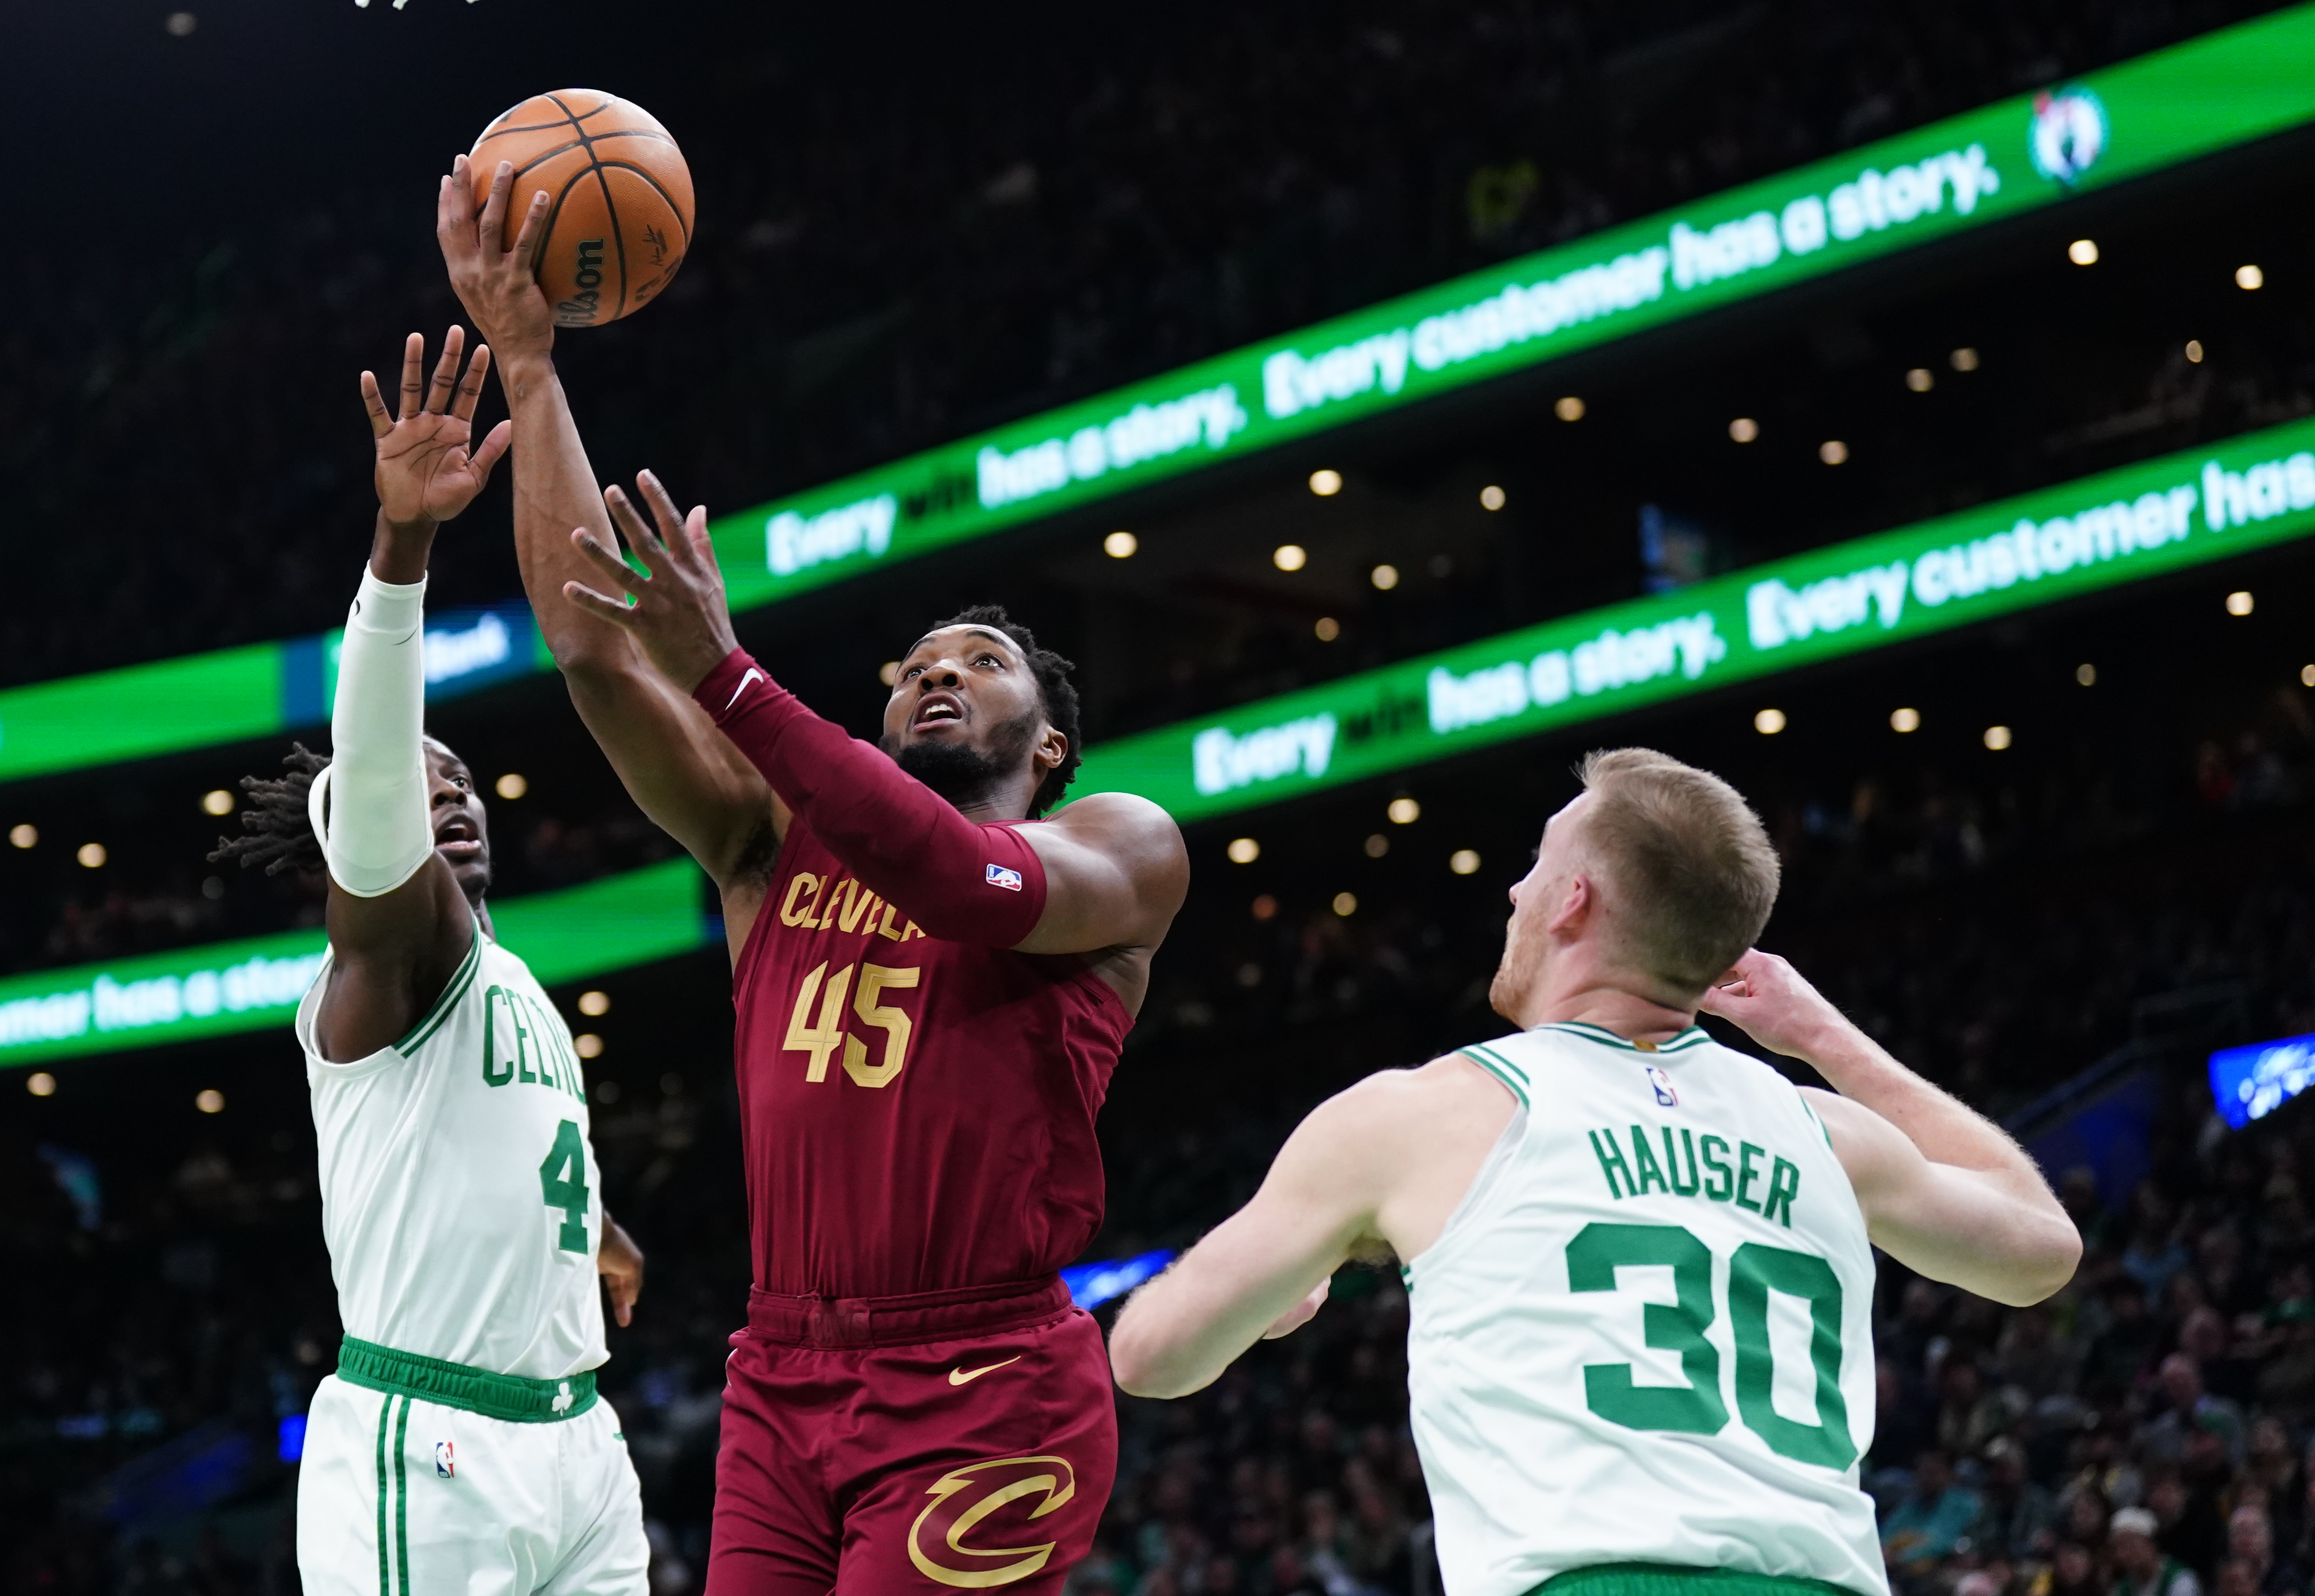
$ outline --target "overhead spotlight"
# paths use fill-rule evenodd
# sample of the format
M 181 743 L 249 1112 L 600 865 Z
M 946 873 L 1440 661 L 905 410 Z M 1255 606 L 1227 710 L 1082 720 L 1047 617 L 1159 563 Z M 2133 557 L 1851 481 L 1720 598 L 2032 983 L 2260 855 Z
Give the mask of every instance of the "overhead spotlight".
M 1905 386 L 1913 393 L 1925 393 L 1934 386 L 1934 375 L 1927 367 L 1917 367 L 1907 371 L 1904 378 Z
M 1331 901 L 1332 911 L 1338 917 L 1347 918 L 1354 914 L 1358 908 L 1358 900 L 1353 893 L 1346 891 L 1335 894 Z
M 169 13 L 164 22 L 165 30 L 172 37 L 183 38 L 191 35 L 198 28 L 198 19 L 195 13 L 182 10 Z
M 2013 735 L 2010 728 L 2006 725 L 1995 724 L 1986 728 L 1982 735 L 1983 745 L 1990 750 L 1996 751 L 2007 750 L 2012 744 Z
M 1138 551 L 1139 542 L 1135 534 L 1129 530 L 1119 529 L 1105 536 L 1103 544 L 1104 552 L 1110 557 L 1121 560 L 1130 558 Z
M 1377 832 L 1369 836 L 1365 840 L 1363 849 L 1369 858 L 1380 858 L 1387 855 L 1390 846 L 1388 837 Z
M 1341 632 L 1341 625 L 1336 618 L 1330 616 L 1321 616 L 1314 623 L 1314 634 L 1319 641 L 1330 643 L 1337 639 Z
M 1330 468 L 1321 468 L 1312 472 L 1308 479 L 1309 490 L 1316 495 L 1323 497 L 1333 496 L 1340 492 L 1344 485 L 1344 478 L 1339 472 Z
M 1458 849 L 1450 855 L 1449 861 L 1450 871 L 1459 876 L 1468 876 L 1476 873 L 1480 867 L 1481 858 L 1477 851 L 1468 848 Z
M 2302 667 L 2299 677 L 2302 686 L 2315 687 L 2315 662 Z
M 1777 735 L 1787 727 L 1787 717 L 1782 709 L 1769 707 L 1758 711 L 1752 720 L 1756 732 L 1764 735 Z
M 1388 818 L 1392 823 L 1402 825 L 1412 824 L 1421 817 L 1421 806 L 1416 800 L 1409 796 L 1400 796 L 1390 801 L 1386 811 Z
M 519 800 L 527 794 L 528 788 L 527 778 L 519 773 L 509 772 L 499 776 L 494 785 L 494 791 L 500 798 L 509 801 Z
M 221 1113 L 226 1105 L 225 1095 L 215 1088 L 206 1088 L 198 1093 L 194 1100 L 197 1110 L 205 1114 L 216 1114 Z
M 102 843 L 91 842 L 81 846 L 75 852 L 76 860 L 84 868 L 95 869 L 104 866 L 108 857 L 108 851 Z
M 591 989 L 581 994 L 577 1000 L 576 1006 L 582 1015 L 590 1017 L 599 1017 L 608 1012 L 611 1006 L 609 996 L 604 990 Z
M 233 812 L 235 802 L 233 794 L 228 790 L 220 788 L 212 790 L 204 794 L 200 802 L 200 806 L 203 811 L 214 817 L 221 817 Z
M 8 839 L 12 847 L 21 850 L 27 850 L 36 846 L 39 839 L 39 832 L 36 827 L 28 823 L 20 823 L 11 828 L 8 833 Z
M 1582 398 L 1572 395 L 1561 397 L 1555 404 L 1554 412 L 1557 418 L 1566 423 L 1581 421 L 1586 412 L 1586 405 Z
M 1826 465 L 1837 466 L 1846 462 L 1849 457 L 1849 448 L 1842 439 L 1829 439 L 1821 444 L 1818 453 L 1821 460 Z
M 2084 662 L 2077 666 L 2074 675 L 2079 685 L 2086 687 L 2094 686 L 2098 678 L 2098 671 L 2096 666 L 2089 662 Z
M 26 1080 L 26 1088 L 31 1095 L 42 1097 L 53 1095 L 57 1088 L 56 1077 L 49 1072 L 40 1071 L 32 1073 Z
M 2257 264 L 2246 264 L 2238 268 L 2234 275 L 2234 279 L 2238 287 L 2246 290 L 2257 290 L 2264 286 L 2264 271 Z
M 2230 615 L 2240 617 L 2250 615 L 2254 607 L 2254 598 L 2249 590 L 2236 590 L 2228 594 L 2225 599 L 2225 608 Z
M 1370 583 L 1379 590 L 1388 591 L 1399 584 L 1400 573 L 1396 566 L 1388 563 L 1379 563 L 1373 567 L 1370 573 Z
M 2088 238 L 2081 238 L 2071 242 L 2067 248 L 2068 258 L 2077 266 L 2089 266 L 2096 263 L 2099 258 L 2099 250 L 2095 241 Z
M 2200 363 L 2204 359 L 2205 352 L 2204 346 L 2200 340 L 2189 339 L 2184 348 L 2185 358 L 2191 363 Z
M 1272 556 L 1273 564 L 1282 572 L 1291 572 L 1300 571 L 1307 563 L 1307 553 L 1302 546 L 1290 543 L 1280 545 L 1274 549 Z
M 1279 912 L 1280 907 L 1278 900 L 1273 895 L 1266 893 L 1258 896 L 1251 902 L 1250 912 L 1257 921 L 1266 922 L 1275 918 Z
M 1732 440 L 1740 444 L 1748 444 L 1757 439 L 1760 434 L 1760 426 L 1755 419 L 1749 417 L 1738 417 L 1732 420 L 1728 426 L 1728 434 Z
M 1921 718 L 1918 710 L 1911 707 L 1899 707 L 1891 713 L 1889 723 L 1893 730 L 1902 734 L 1913 732 L 1920 728 Z
M 889 688 L 896 683 L 900 662 L 897 661 L 887 661 L 879 667 L 878 674 L 881 683 Z
M 599 1057 L 605 1050 L 604 1039 L 598 1033 L 585 1033 L 573 1037 L 573 1046 L 579 1057 L 583 1060 L 590 1060 Z
M 1488 484 L 1480 490 L 1479 500 L 1484 509 L 1493 512 L 1503 509 L 1506 501 L 1506 496 L 1503 488 L 1495 484 Z
M 1255 862 L 1260 856 L 1260 846 L 1257 840 L 1249 837 L 1240 837 L 1230 841 L 1226 847 L 1227 857 L 1233 863 L 1243 865 Z
M 1949 363 L 1954 370 L 1966 373 L 1978 369 L 1980 365 L 1980 354 L 1975 348 L 1964 346 L 1954 350 L 1949 356 Z

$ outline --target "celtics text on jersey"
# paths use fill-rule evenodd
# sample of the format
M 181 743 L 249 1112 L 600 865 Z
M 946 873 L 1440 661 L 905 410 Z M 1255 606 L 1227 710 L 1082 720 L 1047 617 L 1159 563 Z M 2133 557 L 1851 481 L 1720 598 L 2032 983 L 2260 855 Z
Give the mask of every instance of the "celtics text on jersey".
M 1450 1596 L 1517 1596 L 1568 1570 L 1619 1564 L 1671 1565 L 1821 1581 L 1867 1596 L 1887 1592 L 1871 1502 L 1858 1488 L 1858 1460 L 1870 1444 L 1876 1393 L 1868 1317 L 1875 1270 L 1861 1210 L 1822 1124 L 1792 1085 L 1764 1063 L 1716 1044 L 1698 1028 L 1649 1050 L 1589 1025 L 1550 1024 L 1461 1052 L 1509 1089 L 1519 1108 L 1437 1242 L 1408 1264 L 1411 1419 L 1435 1511 L 1439 1556 Z

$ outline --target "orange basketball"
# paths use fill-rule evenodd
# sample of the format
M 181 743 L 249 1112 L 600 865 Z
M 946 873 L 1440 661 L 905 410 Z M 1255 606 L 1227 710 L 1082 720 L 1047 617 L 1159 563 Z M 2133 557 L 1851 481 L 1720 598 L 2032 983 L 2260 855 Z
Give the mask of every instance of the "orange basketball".
M 484 200 L 499 161 L 512 161 L 516 171 L 506 218 L 505 243 L 510 248 L 536 191 L 549 194 L 545 236 L 537 259 L 537 273 L 560 326 L 593 326 L 627 316 L 666 288 L 687 252 L 694 218 L 694 190 L 684 155 L 666 129 L 643 109 L 616 96 L 574 88 L 535 96 L 503 113 L 487 127 L 470 152 L 470 177 L 478 210 Z

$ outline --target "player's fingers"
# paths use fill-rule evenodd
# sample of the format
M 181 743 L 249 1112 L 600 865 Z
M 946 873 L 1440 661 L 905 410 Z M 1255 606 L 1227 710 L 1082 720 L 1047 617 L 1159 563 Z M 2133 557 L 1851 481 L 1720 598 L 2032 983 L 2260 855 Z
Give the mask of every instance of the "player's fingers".
M 501 420 L 493 429 L 474 453 L 472 459 L 477 480 L 477 492 L 487 483 L 492 471 L 510 446 L 511 433 L 511 420 Z
M 494 171 L 478 221 L 478 238 L 494 251 L 502 248 L 503 231 L 509 201 L 514 180 L 514 171 L 511 162 L 501 161 Z
M 572 543 L 585 559 L 595 567 L 606 580 L 615 582 L 629 593 L 639 593 L 649 578 L 636 571 L 612 550 L 607 547 L 586 528 L 579 528 L 572 532 Z
M 687 541 L 677 536 L 684 522 L 684 518 L 661 483 L 653 473 L 646 470 L 638 474 L 637 483 L 652 512 L 657 536 L 664 543 L 687 548 Z
M 423 336 L 413 332 L 406 337 L 399 387 L 399 408 L 397 419 L 405 421 L 419 412 L 422 402 L 423 384 Z
M 456 245 L 471 245 L 475 235 L 466 155 L 455 156 L 450 173 L 443 177 L 438 190 L 437 235 L 446 251 Z
M 462 327 L 453 324 L 447 332 L 444 346 L 436 366 L 424 403 L 424 411 L 437 414 L 446 413 L 457 380 L 457 366 L 463 350 L 464 335 Z
M 511 252 L 516 266 L 527 274 L 534 271 L 536 253 L 543 240 L 549 198 L 545 190 L 534 192 Z
M 393 418 L 386 404 L 375 374 L 365 369 L 360 376 L 360 387 L 375 439 L 384 438 L 393 426 Z
M 720 564 L 716 556 L 708 526 L 705 507 L 702 505 L 693 507 L 685 522 L 685 532 L 692 554 L 711 572 L 720 579 Z
M 637 617 L 628 606 L 607 598 L 574 580 L 563 584 L 563 592 L 567 601 L 582 611 L 624 628 L 634 630 Z
M 608 510 L 629 546 L 637 553 L 650 571 L 656 572 L 666 570 L 670 563 L 669 553 L 656 533 L 643 519 L 623 490 L 614 484 L 606 489 L 604 495 Z
M 490 350 L 486 343 L 476 346 L 465 375 L 459 383 L 457 397 L 451 408 L 451 414 L 460 421 L 472 421 L 491 362 Z

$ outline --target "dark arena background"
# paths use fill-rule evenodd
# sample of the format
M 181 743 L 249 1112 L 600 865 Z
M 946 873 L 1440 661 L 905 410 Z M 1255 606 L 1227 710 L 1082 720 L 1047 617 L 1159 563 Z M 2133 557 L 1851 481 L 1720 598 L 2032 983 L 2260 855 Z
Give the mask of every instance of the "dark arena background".
M 374 512 L 355 375 L 460 316 L 430 234 L 435 175 L 507 104 L 565 82 L 633 98 L 680 139 L 699 191 L 696 240 L 663 303 L 558 340 L 557 359 L 605 479 L 650 468 L 712 513 L 743 642 L 812 706 L 869 734 L 897 652 L 964 604 L 1000 601 L 1078 665 L 1088 752 L 1078 789 L 1145 792 L 1184 823 L 1193 881 L 1101 1117 L 1109 1218 L 1071 1286 L 1096 1311 L 1238 1205 L 1299 1114 L 1355 1078 L 1502 1032 L 1486 1000 L 1514 882 L 1587 749 L 1642 743 L 1725 775 L 1769 821 L 1786 882 L 1766 937 L 1899 1057 L 2004 1123 L 2040 1158 L 2089 1243 L 2075 1282 L 2043 1307 L 2009 1311 L 1881 1264 L 1877 1436 L 1865 1467 L 1902 1596 L 2175 1596 L 2115 1583 L 2110 1512 L 2147 1506 L 2164 1551 L 2219 1596 L 2303 1596 L 2315 1572 L 2315 1118 L 2292 1099 L 2315 1073 L 2315 10 L 2219 1 L 1481 0 L 1099 8 L 329 0 L 14 1 L 0 17 L 14 215 L 0 264 L 0 473 L 13 527 L 0 702 L 0 1583 L 11 1596 L 288 1596 L 303 1414 L 339 1339 L 293 1007 L 322 945 L 320 884 L 209 864 L 245 775 L 325 737 L 333 645 Z M 603 1375 L 642 1477 L 656 1596 L 702 1589 L 726 1335 L 743 1321 L 748 1277 L 726 957 L 705 879 L 632 804 L 571 709 L 519 594 L 506 473 L 436 547 L 428 717 L 492 790 L 501 924 L 580 1033 L 606 1202 L 650 1255 L 647 1290 Z M 1440 1589 L 1404 1394 L 1406 1301 L 1393 1269 L 1349 1268 L 1317 1320 L 1180 1404 L 1119 1397 L 1123 1460 L 1082 1596 L 1424 1596 Z

